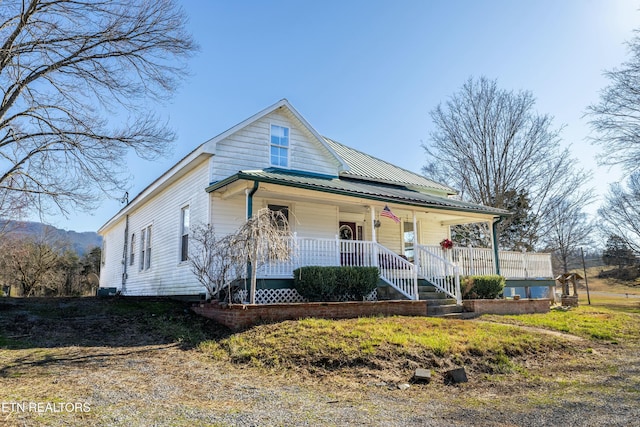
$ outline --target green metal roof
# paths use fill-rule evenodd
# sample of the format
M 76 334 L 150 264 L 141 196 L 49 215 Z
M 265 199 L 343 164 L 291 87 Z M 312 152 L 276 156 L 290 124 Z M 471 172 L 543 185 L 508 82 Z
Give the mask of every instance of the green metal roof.
M 387 203 L 396 203 L 420 207 L 469 212 L 499 216 L 510 214 L 504 210 L 424 193 L 398 185 L 391 185 L 353 179 L 346 177 L 335 178 L 275 169 L 265 169 L 267 170 L 241 171 L 228 178 L 210 185 L 206 190 L 212 192 L 240 180 L 256 181 L 336 194 L 375 200 Z
M 390 163 L 344 145 L 328 138 L 324 137 L 325 140 L 336 153 L 349 166 L 349 170 L 340 173 L 341 176 L 354 178 L 378 182 L 383 182 L 413 187 L 421 187 L 452 195 L 457 193 L 457 191 L 447 186 L 431 180 L 423 176 L 399 167 Z

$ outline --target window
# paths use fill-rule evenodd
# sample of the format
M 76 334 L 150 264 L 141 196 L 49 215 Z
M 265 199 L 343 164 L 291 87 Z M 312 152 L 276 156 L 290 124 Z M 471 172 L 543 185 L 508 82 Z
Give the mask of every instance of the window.
M 182 208 L 181 213 L 181 224 L 180 257 L 180 261 L 183 262 L 188 260 L 188 239 L 189 233 L 190 213 L 189 206 L 187 206 Z
M 413 261 L 414 257 L 414 251 L 415 235 L 414 226 L 413 222 L 404 222 L 403 227 L 404 225 L 403 241 L 404 239 L 404 254 L 408 260 Z
M 288 167 L 289 132 L 289 128 L 276 125 L 271 125 L 270 157 L 271 166 Z
M 131 236 L 130 247 L 130 256 L 129 265 L 134 265 L 135 257 L 135 234 L 134 232 Z
M 141 241 L 140 248 L 141 246 L 140 259 L 140 270 L 146 270 L 150 268 L 151 264 L 151 235 L 152 227 L 151 225 L 141 230 Z
M 273 212 L 281 212 L 284 219 L 281 217 L 277 218 L 277 224 L 278 229 L 283 230 L 288 226 L 289 214 L 289 207 L 284 205 L 275 205 L 269 204 L 268 209 Z

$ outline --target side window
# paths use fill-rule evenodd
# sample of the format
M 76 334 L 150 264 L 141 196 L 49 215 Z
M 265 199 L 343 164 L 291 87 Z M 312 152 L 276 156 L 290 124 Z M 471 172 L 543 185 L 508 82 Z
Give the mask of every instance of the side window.
M 189 206 L 184 206 L 181 211 L 181 223 L 180 254 L 180 261 L 183 262 L 188 260 L 188 246 L 189 238 L 190 216 L 190 210 Z
M 130 247 L 130 256 L 129 265 L 134 265 L 135 259 L 135 245 L 136 241 L 135 237 L 136 237 L 134 232 L 131 236 Z
M 270 163 L 272 166 L 285 167 L 285 168 L 289 167 L 288 161 L 289 151 L 289 128 L 276 125 L 271 125 L 270 150 Z
M 268 207 L 269 210 L 275 212 L 280 212 L 284 218 L 277 218 L 277 227 L 281 230 L 285 229 L 288 223 L 289 219 L 289 207 L 284 205 L 277 205 L 269 204 Z M 286 218 L 286 223 L 284 222 Z
M 106 238 L 103 238 L 101 254 L 101 264 L 104 265 L 105 265 L 106 255 L 107 247 L 107 243 Z
M 141 235 L 140 244 L 140 270 L 146 270 L 150 268 L 151 264 L 151 235 L 152 227 L 150 224 L 149 226 L 141 230 L 140 237 Z

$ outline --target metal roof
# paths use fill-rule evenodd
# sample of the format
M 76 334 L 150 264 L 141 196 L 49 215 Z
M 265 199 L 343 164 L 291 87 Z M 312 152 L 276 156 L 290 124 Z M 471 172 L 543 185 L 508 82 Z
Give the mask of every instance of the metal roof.
M 341 176 L 349 177 L 349 176 L 360 179 L 397 184 L 414 187 L 423 187 L 452 195 L 458 193 L 454 189 L 445 185 L 438 183 L 418 174 L 399 167 L 390 163 L 344 145 L 329 138 L 323 137 L 329 145 L 343 160 L 349 167 L 349 170 L 340 173 Z
M 242 171 L 224 180 L 214 183 L 207 188 L 207 192 L 211 192 L 237 181 L 242 180 L 256 181 L 331 193 L 380 201 L 387 203 L 394 203 L 431 208 L 469 212 L 499 216 L 509 215 L 509 212 L 504 210 L 424 193 L 401 186 L 369 182 L 345 177 L 334 178 L 274 169 Z

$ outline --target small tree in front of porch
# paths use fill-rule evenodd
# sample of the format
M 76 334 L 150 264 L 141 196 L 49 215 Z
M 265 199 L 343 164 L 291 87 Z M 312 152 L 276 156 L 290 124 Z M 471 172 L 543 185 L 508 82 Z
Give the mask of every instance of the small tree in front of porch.
M 263 208 L 245 222 L 232 237 L 230 244 L 234 247 L 235 256 L 245 261 L 245 270 L 249 274 L 250 280 L 249 302 L 255 305 L 255 296 L 257 284 L 257 268 L 269 262 L 284 262 L 291 259 L 293 252 L 293 236 L 290 230 L 288 219 L 282 211 L 275 211 L 267 208 Z
M 233 245 L 233 235 L 218 238 L 212 225 L 197 225 L 191 228 L 191 242 L 189 252 L 189 261 L 193 272 L 198 280 L 212 297 L 220 297 L 220 292 L 226 287 L 228 291 L 227 295 L 231 303 L 231 294 L 230 287 L 232 282 L 240 277 L 240 269 L 244 263 L 238 256 L 238 251 Z

